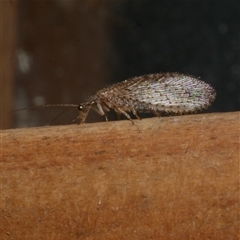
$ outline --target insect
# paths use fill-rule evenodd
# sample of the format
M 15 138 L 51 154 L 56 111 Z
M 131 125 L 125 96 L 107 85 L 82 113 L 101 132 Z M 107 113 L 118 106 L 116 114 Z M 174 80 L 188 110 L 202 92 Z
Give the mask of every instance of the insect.
M 208 108 L 215 99 L 216 93 L 214 89 L 208 84 L 198 79 L 191 76 L 177 73 L 158 73 L 154 74 L 148 74 L 131 78 L 119 83 L 114 84 L 100 90 L 94 95 L 88 98 L 82 104 L 57 104 L 45 105 L 42 107 L 55 107 L 60 106 L 64 107 L 77 108 L 79 111 L 79 116 L 80 124 L 85 123 L 87 117 L 91 108 L 104 117 L 108 122 L 107 113 L 112 109 L 119 115 L 123 114 L 129 120 L 133 121 L 129 114 L 132 113 L 137 119 L 141 119 L 138 115 L 139 112 L 147 113 L 151 112 L 158 116 L 162 113 L 173 114 L 178 115 L 182 114 L 193 113 Z

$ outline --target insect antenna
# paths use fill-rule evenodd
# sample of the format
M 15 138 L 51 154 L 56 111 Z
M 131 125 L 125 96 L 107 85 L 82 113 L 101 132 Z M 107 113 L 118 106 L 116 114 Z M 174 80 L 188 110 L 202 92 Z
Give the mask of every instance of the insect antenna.
M 42 108 L 57 107 L 65 107 L 72 108 L 76 108 L 80 105 L 76 104 L 45 104 L 47 105 L 42 105 L 27 107 L 14 110 L 9 112 L 10 113 L 12 113 L 25 110 L 38 108 Z
M 76 117 L 76 118 L 71 121 L 74 122 L 78 120 L 79 118 L 79 116 Z
M 65 113 L 73 109 L 71 108 L 68 109 L 62 112 L 55 117 L 53 119 L 50 123 L 50 127 L 56 119 Z
M 59 114 L 55 117 L 54 118 L 50 123 L 50 127 L 56 119 L 65 113 L 73 109 L 73 108 L 77 109 L 79 105 L 77 104 L 45 104 L 47 105 L 42 105 L 27 107 L 11 111 L 8 113 L 12 113 L 25 110 L 32 109 L 42 108 L 59 107 L 66 107 L 69 109 L 65 110 Z M 76 120 L 75 118 L 74 122 Z

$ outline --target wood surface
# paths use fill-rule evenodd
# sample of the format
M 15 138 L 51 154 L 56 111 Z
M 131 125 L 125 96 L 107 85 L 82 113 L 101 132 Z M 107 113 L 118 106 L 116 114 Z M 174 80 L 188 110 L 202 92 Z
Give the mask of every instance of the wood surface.
M 1 131 L 1 218 L 0 235 L 1 239 L 187 239 L 239 239 L 239 111 L 229 113 L 220 113 L 202 114 L 134 120 L 134 125 L 129 120 L 77 125 L 28 128 Z

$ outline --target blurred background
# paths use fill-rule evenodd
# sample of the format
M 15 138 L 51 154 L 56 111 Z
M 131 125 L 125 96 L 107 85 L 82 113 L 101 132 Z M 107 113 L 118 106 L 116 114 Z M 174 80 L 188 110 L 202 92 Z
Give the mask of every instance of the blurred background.
M 87 97 L 93 95 L 98 90 L 110 84 L 143 74 L 161 72 L 179 72 L 199 77 L 214 86 L 217 92 L 217 99 L 207 112 L 223 112 L 240 110 L 240 66 L 239 61 L 240 51 L 239 30 L 240 16 L 240 6 L 239 1 L 219 0 L 200 1 L 188 0 L 164 0 L 158 1 L 148 0 L 97 0 L 83 1 L 77 0 L 27 1 L 2 0 L 1 5 L 1 33 L 1 67 L 1 129 L 48 125 L 59 114 L 66 109 L 53 108 L 47 109 L 31 109 L 8 114 L 9 111 L 34 105 L 64 103 L 80 104 Z M 76 108 L 55 119 L 54 125 L 61 124 L 73 124 L 72 120 L 79 116 Z M 91 112 L 86 122 L 104 121 L 104 117 L 99 116 L 96 112 Z M 115 120 L 115 115 L 111 114 L 110 118 Z

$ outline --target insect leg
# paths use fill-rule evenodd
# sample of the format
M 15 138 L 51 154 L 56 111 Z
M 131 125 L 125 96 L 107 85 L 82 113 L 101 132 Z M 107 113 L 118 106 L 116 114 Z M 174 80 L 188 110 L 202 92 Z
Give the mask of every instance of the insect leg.
M 161 116 L 157 111 L 153 110 L 151 110 L 153 114 L 154 113 L 156 116 L 161 117 Z
M 122 119 L 120 117 L 121 114 L 118 112 L 116 112 L 117 118 L 118 120 Z
M 118 113 L 122 113 L 124 115 L 134 124 L 133 120 L 132 119 L 129 114 L 120 108 L 119 109 L 118 107 L 116 112 Z
M 93 110 L 95 111 L 102 116 L 104 116 L 106 121 L 108 121 L 107 115 L 106 114 L 104 110 L 104 108 L 107 112 L 108 111 L 110 110 L 105 106 L 103 105 L 99 102 L 95 103 L 98 105 L 96 106 L 92 106 Z
M 132 119 L 129 114 L 120 107 L 115 103 L 111 101 L 108 100 L 108 102 L 107 106 L 113 109 L 117 114 L 118 120 L 120 119 L 120 114 L 121 114 L 125 115 L 127 119 L 128 119 L 134 124 L 133 120 Z M 135 109 L 133 108 L 135 107 L 131 107 L 130 109 L 137 118 L 140 119 L 137 114 Z M 105 106 L 104 104 L 103 106 Z
M 142 119 L 138 116 L 136 111 L 135 108 L 132 107 L 131 109 L 132 113 L 136 116 L 137 119 L 141 120 Z

